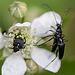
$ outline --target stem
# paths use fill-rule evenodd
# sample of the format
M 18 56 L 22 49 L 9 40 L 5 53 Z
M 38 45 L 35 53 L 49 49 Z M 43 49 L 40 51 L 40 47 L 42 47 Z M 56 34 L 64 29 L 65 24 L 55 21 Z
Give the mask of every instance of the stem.
M 17 19 L 17 23 L 24 23 L 25 21 L 24 22 L 25 17 Z

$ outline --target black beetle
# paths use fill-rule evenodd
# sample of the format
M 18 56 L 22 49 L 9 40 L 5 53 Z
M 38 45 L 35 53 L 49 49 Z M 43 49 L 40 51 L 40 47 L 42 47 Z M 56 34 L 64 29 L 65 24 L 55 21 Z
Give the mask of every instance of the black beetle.
M 14 50 L 14 52 L 16 52 L 19 51 L 21 49 L 25 48 L 24 45 L 26 43 L 26 39 L 24 38 L 24 40 L 20 37 L 17 38 L 18 35 L 15 36 L 14 40 L 13 40 L 13 48 L 10 48 Z M 19 34 L 20 35 L 20 34 Z M 25 40 L 25 41 L 24 41 Z
M 48 42 L 48 41 L 52 41 L 50 40 L 54 39 L 51 52 L 57 51 L 56 52 L 56 56 L 47 66 L 56 59 L 56 58 L 59 51 L 59 59 L 62 59 L 64 54 L 65 45 L 64 41 L 68 41 L 69 40 L 65 40 L 63 39 L 65 35 L 63 33 L 62 35 L 62 30 L 61 25 L 64 20 L 70 9 L 70 8 L 65 11 L 62 16 L 61 23 L 59 25 L 57 22 L 55 15 L 53 11 L 49 6 L 45 4 L 52 12 L 54 16 L 55 20 L 57 24 L 56 23 L 57 29 L 53 28 L 55 27 L 51 26 L 54 30 L 55 29 L 55 33 L 53 30 L 48 30 L 45 34 L 50 31 L 53 32 L 54 32 L 54 33 L 53 37 L 48 40 L 45 42 L 39 45 L 37 45 L 40 40 L 41 42 L 41 39 L 37 42 L 35 46 L 40 46 Z M 46 37 L 47 37 L 47 36 L 46 35 Z M 44 37 L 43 36 L 43 38 L 44 38 Z

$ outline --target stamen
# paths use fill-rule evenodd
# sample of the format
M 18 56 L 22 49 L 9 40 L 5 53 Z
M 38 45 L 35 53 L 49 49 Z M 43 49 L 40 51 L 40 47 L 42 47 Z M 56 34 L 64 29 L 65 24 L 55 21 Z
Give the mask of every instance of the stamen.
M 31 32 L 30 32 L 28 27 L 22 27 L 24 26 L 20 27 L 15 27 L 12 29 L 10 31 L 8 35 L 10 38 L 9 37 L 8 42 L 6 46 L 4 47 L 8 49 L 10 53 L 13 53 L 14 51 L 14 45 L 13 44 L 15 39 L 20 38 L 22 38 L 24 43 L 22 47 L 23 48 L 18 49 L 20 48 L 17 49 L 21 51 L 23 57 L 25 58 L 29 58 L 30 57 L 30 53 L 32 50 L 33 45 L 37 42 L 36 40 L 38 39 L 36 37 L 32 37 Z M 18 47 L 21 45 L 18 43 L 17 46 Z

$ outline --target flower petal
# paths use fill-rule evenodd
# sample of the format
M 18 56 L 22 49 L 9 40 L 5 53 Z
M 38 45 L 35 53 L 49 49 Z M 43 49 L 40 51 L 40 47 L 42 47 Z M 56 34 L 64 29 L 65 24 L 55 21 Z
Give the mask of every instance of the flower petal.
M 10 52 L 5 48 L 4 47 L 3 53 L 3 57 L 6 57 L 10 55 Z
M 27 67 L 25 62 L 23 58 L 22 57 L 20 52 L 17 52 L 13 54 L 7 58 L 6 59 L 2 67 L 2 75 L 24 75 L 24 74 L 26 71 Z
M 23 24 L 19 23 L 16 24 L 11 27 L 10 27 L 8 32 L 11 32 L 9 31 L 15 27 L 17 28 L 18 27 L 22 27 L 22 26 L 26 27 L 30 27 L 30 24 L 32 23 L 28 22 L 24 22 Z
M 53 26 L 56 30 L 57 26 L 56 25 L 57 23 L 60 24 L 61 23 L 61 19 L 60 15 L 55 12 L 49 11 L 51 12 L 47 12 L 42 15 L 39 17 L 33 20 L 32 24 L 31 25 L 31 29 L 33 36 L 44 37 L 50 35 L 52 35 L 54 33 L 50 31 L 46 34 L 45 34 L 48 30 L 52 30 L 56 31 L 50 26 Z M 54 12 L 54 16 L 53 14 Z M 56 24 L 56 20 L 57 22 Z M 36 32 L 35 33 L 35 31 L 36 31 Z
M 39 48 L 35 47 L 34 47 L 31 53 L 31 56 L 34 61 L 40 66 L 45 69 L 53 72 L 55 73 L 58 72 L 59 69 L 61 65 L 61 62 L 58 57 L 51 63 L 50 62 L 56 57 L 55 54 L 54 54 L 51 52 L 44 49 Z M 47 67 L 46 66 L 50 63 L 51 64 Z M 46 68 L 45 68 L 45 67 L 46 67 Z
M 0 49 L 4 47 L 5 45 L 4 38 L 1 32 L 0 33 Z

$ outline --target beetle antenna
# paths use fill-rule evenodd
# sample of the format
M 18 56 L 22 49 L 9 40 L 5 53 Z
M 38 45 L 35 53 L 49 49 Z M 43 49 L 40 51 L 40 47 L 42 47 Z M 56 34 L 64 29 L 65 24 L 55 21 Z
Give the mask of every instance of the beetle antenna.
M 55 57 L 52 61 L 47 64 L 44 69 L 48 67 L 57 57 Z
M 46 65 L 44 69 L 48 67 L 57 57 L 58 51 L 58 49 L 57 49 L 55 58 L 52 60 L 50 61 L 52 62 L 50 62 Z
M 71 9 L 70 7 L 68 10 L 67 8 L 64 12 L 62 16 L 61 23 L 61 25 L 64 20 L 66 16 L 69 12 Z
M 56 22 L 58 25 L 54 12 L 51 8 L 51 7 L 46 4 L 41 4 L 49 8 L 52 12 L 54 16 Z

